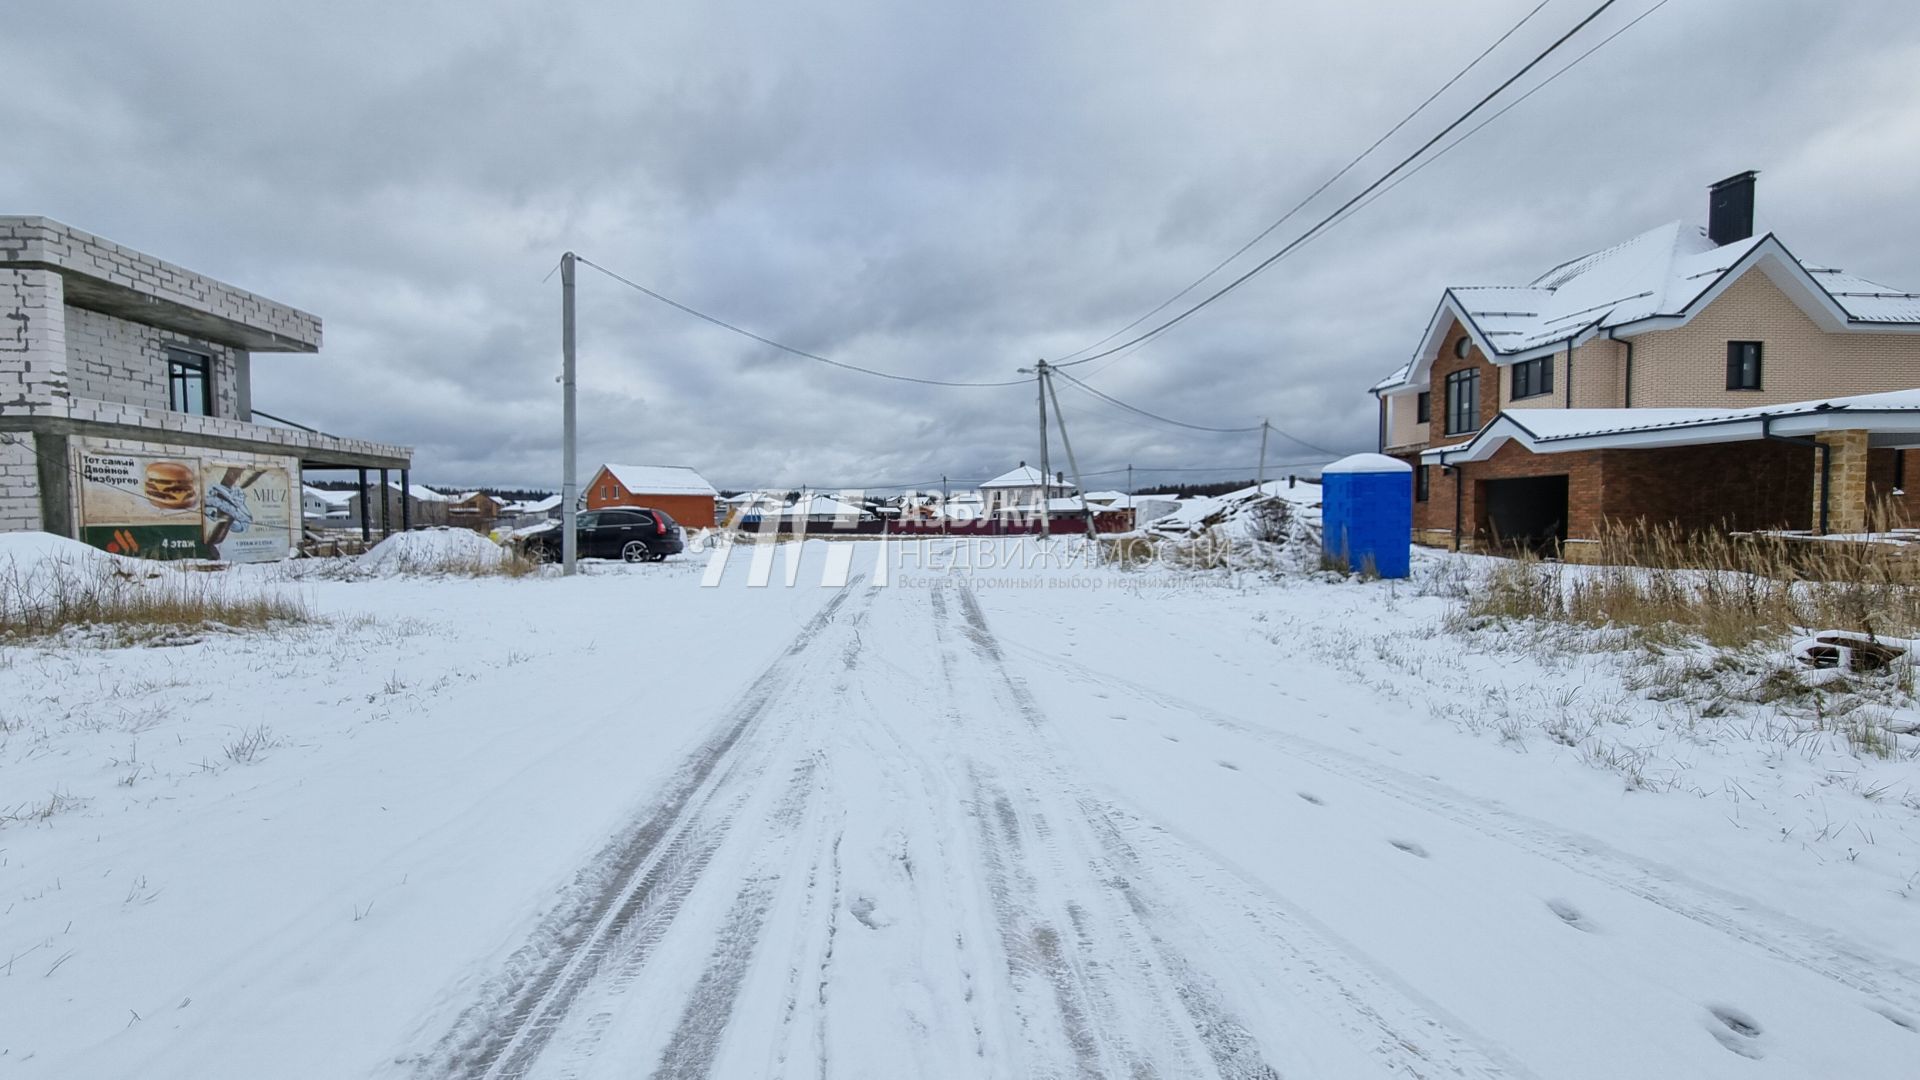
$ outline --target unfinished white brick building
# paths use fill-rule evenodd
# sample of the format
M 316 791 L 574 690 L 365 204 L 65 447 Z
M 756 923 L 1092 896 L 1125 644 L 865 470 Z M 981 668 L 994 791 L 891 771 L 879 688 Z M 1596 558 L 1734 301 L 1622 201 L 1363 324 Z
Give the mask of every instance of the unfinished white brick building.
M 408 471 L 412 448 L 333 436 L 254 414 L 250 366 L 255 353 L 315 353 L 322 342 L 319 318 L 41 217 L 0 217 L 0 530 L 44 530 L 128 554 L 253 559 L 280 557 L 299 539 L 301 478 L 307 470 L 346 469 Z

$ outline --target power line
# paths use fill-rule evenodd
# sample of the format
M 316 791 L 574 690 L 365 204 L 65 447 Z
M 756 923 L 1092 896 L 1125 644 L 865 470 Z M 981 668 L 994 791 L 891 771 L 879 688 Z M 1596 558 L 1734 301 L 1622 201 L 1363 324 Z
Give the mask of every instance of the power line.
M 1668 4 L 1672 0 L 1659 0 L 1654 5 L 1581 54 L 1550 76 L 1472 128 L 1356 207 L 1340 221 L 1345 220 L 1388 193 L 1401 184 L 1440 159 L 1502 116 L 1554 82 L 1599 50 Z
M 835 360 L 785 344 L 701 311 L 648 288 L 586 258 L 577 256 L 577 261 L 598 271 L 604 275 L 649 297 L 694 317 L 787 353 L 838 368 L 887 379 L 926 385 L 953 387 L 996 387 L 1026 385 L 1028 380 L 976 382 L 938 380 L 881 371 Z
M 1315 189 L 1227 257 L 1158 305 L 1102 339 L 1065 355 L 1068 359 L 1103 345 L 1169 307 L 1218 273 L 1295 216 L 1316 198 L 1345 176 L 1475 68 L 1495 50 L 1533 19 L 1551 0 L 1541 1 L 1434 92 Z
M 1604 0 L 1596 8 L 1521 68 L 1375 180 L 1293 240 L 1199 302 L 1142 334 L 1104 350 L 1055 366 L 1066 367 L 1091 362 L 1160 335 L 1207 307 L 1283 258 L 1325 229 L 1345 212 L 1353 208 L 1464 124 L 1489 103 L 1521 79 L 1619 1 Z
M 1227 434 L 1249 433 L 1261 430 L 1261 425 L 1227 428 L 1194 424 L 1169 418 L 1137 407 L 1117 399 L 1070 376 L 1060 373 L 1073 385 L 1090 395 L 1111 405 L 1166 424 L 1201 432 Z

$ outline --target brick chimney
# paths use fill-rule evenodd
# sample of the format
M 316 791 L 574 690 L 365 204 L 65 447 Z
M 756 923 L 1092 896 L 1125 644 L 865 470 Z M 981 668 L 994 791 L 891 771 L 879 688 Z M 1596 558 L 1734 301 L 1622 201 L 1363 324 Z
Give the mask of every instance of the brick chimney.
M 1746 171 L 1711 185 L 1708 230 L 1709 239 L 1718 247 L 1750 238 L 1753 232 L 1756 171 Z

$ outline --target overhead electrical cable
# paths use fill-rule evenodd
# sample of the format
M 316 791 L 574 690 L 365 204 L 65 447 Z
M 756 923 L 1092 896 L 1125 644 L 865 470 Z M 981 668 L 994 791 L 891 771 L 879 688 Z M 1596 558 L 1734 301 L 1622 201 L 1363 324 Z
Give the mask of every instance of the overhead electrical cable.
M 1353 208 L 1462 126 L 1487 105 L 1538 66 L 1580 32 L 1616 4 L 1619 0 L 1604 0 L 1596 8 L 1522 67 L 1388 170 L 1297 237 L 1219 289 L 1175 316 L 1128 340 L 1083 357 L 1054 365 L 1057 369 L 1088 363 L 1163 334 L 1247 282 L 1324 230 L 1345 212 Z
M 1459 137 L 1355 207 L 1340 220 L 1346 220 L 1443 157 L 1505 114 L 1548 86 L 1598 51 L 1668 4 L 1672 0 L 1659 0 L 1655 4 L 1582 53 L 1557 71 L 1464 133 Z
M 1184 297 L 1269 236 L 1357 166 L 1475 68 L 1495 50 L 1531 21 L 1552 0 L 1542 0 L 1464 67 L 1368 146 L 1301 200 L 1220 262 L 1155 307 L 1098 341 L 1067 354 L 1063 359 L 1070 359 L 1110 341 L 1162 311 Z
M 1072 385 L 1102 401 L 1133 413 L 1175 426 L 1203 432 L 1230 434 L 1255 433 L 1265 429 L 1315 452 L 1338 457 L 1338 453 L 1308 442 L 1268 423 L 1258 424 L 1246 427 L 1226 428 L 1194 424 L 1165 417 L 1122 401 L 1067 374 L 1056 370 L 1054 373 L 1065 379 Z
M 604 275 L 653 299 L 701 320 L 787 353 L 834 367 L 885 379 L 927 385 L 953 387 L 1002 387 L 1029 384 L 1029 379 L 978 382 L 939 380 L 887 372 L 839 361 L 788 345 L 699 310 L 671 298 L 621 275 L 584 257 L 576 256 L 578 263 L 591 267 Z

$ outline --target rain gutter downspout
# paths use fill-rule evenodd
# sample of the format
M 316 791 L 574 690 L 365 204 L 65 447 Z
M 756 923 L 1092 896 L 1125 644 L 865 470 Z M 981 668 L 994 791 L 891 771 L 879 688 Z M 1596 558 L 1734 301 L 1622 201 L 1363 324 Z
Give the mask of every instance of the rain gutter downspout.
M 1820 455 L 1820 499 L 1818 512 L 1817 535 L 1826 535 L 1829 530 L 1829 517 L 1831 446 L 1815 438 L 1777 435 L 1771 432 L 1772 415 L 1762 415 L 1761 420 L 1763 439 L 1816 448 Z
M 1574 376 L 1574 359 L 1575 339 L 1571 336 L 1567 341 L 1567 360 L 1565 378 L 1565 408 L 1569 409 L 1573 408 L 1572 395 Z
M 1608 338 L 1625 347 L 1624 368 L 1624 382 L 1623 407 L 1632 408 L 1631 398 L 1634 351 L 1634 344 L 1632 340 L 1619 338 L 1616 333 L 1616 328 L 1608 328 Z

